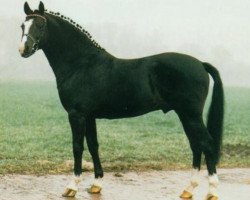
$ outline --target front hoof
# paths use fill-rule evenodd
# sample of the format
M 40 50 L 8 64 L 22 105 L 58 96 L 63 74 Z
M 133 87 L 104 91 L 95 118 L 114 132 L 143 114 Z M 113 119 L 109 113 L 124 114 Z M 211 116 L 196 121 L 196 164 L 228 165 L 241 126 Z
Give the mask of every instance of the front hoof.
M 62 195 L 64 197 L 75 197 L 75 196 L 77 192 L 77 191 L 72 189 L 66 188 L 66 189 Z
M 181 199 L 192 199 L 192 197 L 193 197 L 191 193 L 185 190 L 184 190 L 182 194 L 180 196 Z
M 91 194 L 99 194 L 101 192 L 102 188 L 99 186 L 93 184 L 87 191 Z
M 206 198 L 206 200 L 218 200 L 218 197 L 210 194 L 208 194 Z

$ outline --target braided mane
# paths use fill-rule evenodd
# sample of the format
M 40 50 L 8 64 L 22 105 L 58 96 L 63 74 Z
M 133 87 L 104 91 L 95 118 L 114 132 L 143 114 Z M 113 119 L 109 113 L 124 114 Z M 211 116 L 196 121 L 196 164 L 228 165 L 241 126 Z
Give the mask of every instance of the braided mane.
M 75 27 L 86 36 L 87 36 L 87 37 L 94 45 L 95 46 L 100 49 L 102 50 L 106 50 L 100 46 L 92 37 L 88 31 L 87 31 L 81 26 L 68 17 L 67 17 L 63 15 L 58 12 L 56 12 L 45 10 L 45 11 L 46 14 L 50 14 L 60 18 L 68 22 Z

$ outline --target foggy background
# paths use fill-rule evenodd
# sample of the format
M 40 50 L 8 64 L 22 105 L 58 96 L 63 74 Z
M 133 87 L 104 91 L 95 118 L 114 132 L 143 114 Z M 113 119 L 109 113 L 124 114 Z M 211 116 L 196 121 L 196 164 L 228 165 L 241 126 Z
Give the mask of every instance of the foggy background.
M 46 9 L 53 11 L 57 11 L 71 18 L 85 28 L 101 46 L 116 57 L 125 58 L 132 58 L 141 57 L 164 52 L 177 52 L 189 54 L 203 61 L 209 62 L 215 66 L 220 70 L 224 84 L 228 86 L 239 86 L 250 87 L 250 0 L 244 0 L 237 1 L 233 0 L 212 0 L 208 1 L 194 0 L 84 0 L 76 0 L 72 1 L 60 0 L 43 0 Z M 23 5 L 25 1 L 17 0 L 0 0 L 1 4 L 0 11 L 0 81 L 19 80 L 54 80 L 54 76 L 46 59 L 46 58 L 41 50 L 28 59 L 21 58 L 18 52 L 18 47 L 21 37 L 21 30 L 20 26 L 26 17 L 23 11 Z M 40 1 L 34 0 L 28 1 L 32 9 L 37 9 Z

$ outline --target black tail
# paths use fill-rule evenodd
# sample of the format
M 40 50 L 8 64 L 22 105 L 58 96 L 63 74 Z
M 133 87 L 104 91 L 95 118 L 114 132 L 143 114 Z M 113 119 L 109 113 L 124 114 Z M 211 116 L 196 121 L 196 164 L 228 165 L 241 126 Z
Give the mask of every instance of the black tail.
M 222 142 L 223 125 L 224 111 L 224 98 L 223 85 L 218 70 L 210 64 L 208 63 L 203 63 L 204 66 L 206 71 L 211 75 L 214 81 L 214 85 L 213 89 L 212 100 L 209 110 L 207 124 L 207 128 L 214 141 L 214 153 L 216 165 L 219 161 Z

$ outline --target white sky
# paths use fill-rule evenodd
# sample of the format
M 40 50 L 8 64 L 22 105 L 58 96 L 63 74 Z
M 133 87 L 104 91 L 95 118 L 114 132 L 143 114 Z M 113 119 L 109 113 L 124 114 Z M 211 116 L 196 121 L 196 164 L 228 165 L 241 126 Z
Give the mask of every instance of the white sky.
M 106 50 L 118 57 L 139 57 L 167 51 L 175 51 L 187 53 L 196 57 L 204 61 L 212 62 L 221 72 L 227 85 L 237 85 L 250 86 L 250 0 L 211 0 L 207 1 L 195 0 L 88 0 L 43 0 L 46 8 L 53 11 L 58 11 L 83 25 Z M 23 18 L 24 20 L 23 5 L 25 1 L 17 0 L 0 0 L 1 4 L 0 11 L 0 17 L 7 17 L 9 18 L 18 17 L 22 23 Z M 30 8 L 38 8 L 39 0 L 29 0 Z M 117 43 L 118 48 L 112 48 L 111 43 Z M 119 34 L 115 34 L 114 30 L 118 30 Z M 119 33 L 122 29 L 125 33 Z M 107 35 L 106 40 L 103 34 Z M 21 66 L 23 61 L 20 58 Z M 110 25 L 106 28 L 106 24 Z M 20 38 L 21 31 L 18 36 Z

